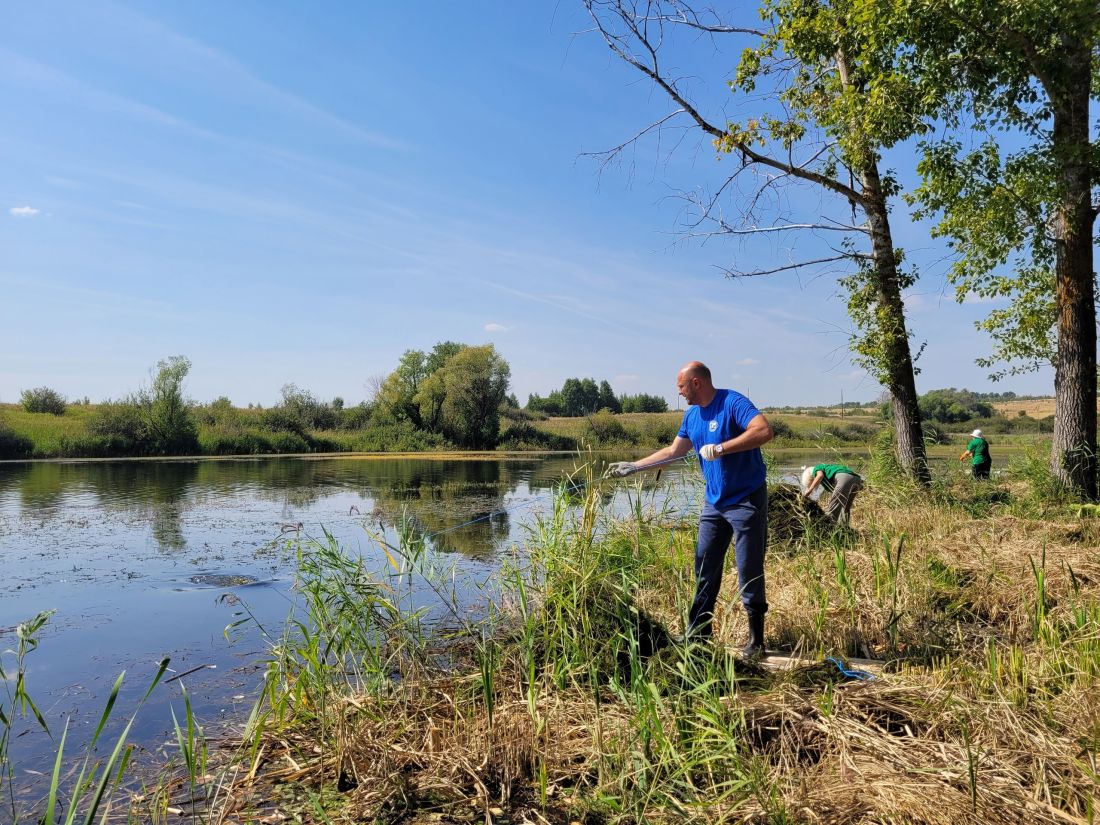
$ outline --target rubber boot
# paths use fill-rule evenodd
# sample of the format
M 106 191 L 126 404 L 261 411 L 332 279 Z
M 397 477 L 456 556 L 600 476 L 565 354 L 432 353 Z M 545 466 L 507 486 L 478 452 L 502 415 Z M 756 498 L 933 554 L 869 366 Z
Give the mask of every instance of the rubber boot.
M 764 640 L 764 613 L 747 613 L 748 620 L 749 634 L 747 643 L 742 651 L 742 655 L 745 659 L 752 660 L 762 657 L 765 653 Z

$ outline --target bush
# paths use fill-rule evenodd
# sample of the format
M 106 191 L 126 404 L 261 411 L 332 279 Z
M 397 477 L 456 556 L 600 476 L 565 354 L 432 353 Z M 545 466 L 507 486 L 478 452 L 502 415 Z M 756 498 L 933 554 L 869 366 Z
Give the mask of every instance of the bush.
M 234 407 L 228 397 L 222 396 L 207 404 L 194 408 L 193 413 L 195 420 L 200 424 L 206 426 L 224 426 L 228 424 L 244 423 L 244 415 Z
M 122 457 L 136 455 L 135 442 L 131 439 L 116 435 L 88 435 L 76 437 L 63 436 L 60 441 L 59 453 L 64 456 L 78 458 L 101 458 Z
M 570 437 L 540 430 L 527 423 L 517 423 L 510 427 L 503 435 L 497 449 L 505 451 L 543 450 L 548 451 L 572 451 L 578 448 L 576 440 Z
M 919 397 L 918 402 L 922 418 L 943 423 L 955 423 L 967 421 L 973 418 L 991 418 L 994 413 L 992 405 L 982 400 L 972 391 L 950 388 L 930 391 Z
M 666 446 L 672 443 L 679 431 L 680 422 L 660 419 L 643 420 L 639 430 L 641 441 L 647 445 L 658 446 Z
M 21 402 L 25 411 L 32 413 L 46 413 L 60 416 L 66 412 L 66 400 L 59 392 L 47 387 L 40 387 L 35 389 L 23 390 L 21 394 Z
M 301 416 L 291 409 L 285 406 L 278 406 L 263 411 L 260 416 L 260 424 L 262 428 L 274 433 L 286 432 L 296 434 L 303 438 L 305 434 L 305 424 Z
M 775 439 L 794 440 L 798 437 L 794 429 L 784 421 L 779 419 L 769 421 Z
M 0 459 L 21 459 L 30 457 L 34 448 L 33 442 L 27 437 L 7 429 L 0 429 Z
M 359 430 L 367 428 L 370 424 L 372 412 L 372 407 L 368 403 L 364 402 L 353 407 L 340 410 L 338 427 L 343 430 Z
M 928 444 L 944 444 L 949 442 L 949 437 L 946 431 L 940 426 L 932 421 L 926 420 L 921 423 L 922 433 L 924 441 Z
M 110 444 L 110 449 L 116 450 L 110 455 L 143 454 L 139 452 L 143 439 L 144 427 L 140 410 L 136 404 L 127 401 L 117 402 L 108 401 L 101 404 L 89 418 L 87 428 L 91 440 L 87 446 L 96 445 L 96 450 Z M 81 441 L 69 442 L 75 446 Z
M 312 451 L 311 444 L 303 437 L 297 433 L 287 432 L 279 432 L 273 434 L 269 437 L 272 450 L 271 451 L 275 453 L 307 453 Z
M 837 425 L 832 424 L 825 426 L 823 433 L 846 443 L 866 443 L 875 434 L 875 430 L 864 425 L 854 424 Z
M 595 447 L 625 444 L 632 445 L 636 443 L 637 437 L 632 433 L 608 410 L 601 410 L 587 417 L 583 438 Z
M 301 428 L 296 430 L 284 428 L 292 432 L 302 432 L 306 429 L 334 429 L 338 426 L 340 418 L 340 410 L 315 398 L 312 394 L 305 390 L 299 389 L 295 384 L 287 384 L 282 389 L 283 403 L 281 407 L 287 414 L 299 418 Z M 341 410 L 343 403 L 342 398 L 339 402 Z
M 373 426 L 359 432 L 345 443 L 344 448 L 352 451 L 369 452 L 414 452 L 446 448 L 447 444 L 441 435 L 416 429 L 410 422 L 403 421 L 394 423 Z

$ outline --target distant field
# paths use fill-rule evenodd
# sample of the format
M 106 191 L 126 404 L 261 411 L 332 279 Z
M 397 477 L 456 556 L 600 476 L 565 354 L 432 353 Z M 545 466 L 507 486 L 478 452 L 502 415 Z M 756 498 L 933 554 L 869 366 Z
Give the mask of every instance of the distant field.
M 673 411 L 664 413 L 625 413 L 616 416 L 616 420 L 628 427 L 635 429 L 649 428 L 663 425 L 669 427 L 678 426 L 683 416 L 683 411 Z M 579 438 L 587 434 L 588 430 L 588 419 L 584 417 L 552 417 L 547 420 L 535 422 L 536 428 L 558 435 Z
M 1038 399 L 1018 400 L 994 403 L 993 407 L 997 412 L 1006 417 L 1016 417 L 1022 412 L 1033 418 L 1040 419 L 1055 414 L 1055 398 L 1039 398 Z M 1100 403 L 1097 408 L 1100 409 Z

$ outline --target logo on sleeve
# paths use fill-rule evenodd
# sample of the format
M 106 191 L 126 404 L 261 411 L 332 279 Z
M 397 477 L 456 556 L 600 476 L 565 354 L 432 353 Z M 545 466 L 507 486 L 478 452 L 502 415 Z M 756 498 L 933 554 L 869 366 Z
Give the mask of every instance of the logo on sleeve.
M 709 422 L 708 430 L 711 432 L 715 432 L 718 427 L 718 423 L 715 419 Z

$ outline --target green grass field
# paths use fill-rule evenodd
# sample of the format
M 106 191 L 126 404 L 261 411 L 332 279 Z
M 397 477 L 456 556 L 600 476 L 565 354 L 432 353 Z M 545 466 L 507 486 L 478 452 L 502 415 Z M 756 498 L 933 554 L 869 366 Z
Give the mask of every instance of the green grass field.
M 230 423 L 207 421 L 198 408 L 197 415 L 201 454 L 410 451 L 447 449 L 437 437 L 418 439 L 405 432 L 384 429 L 309 431 L 303 437 L 293 433 L 271 432 L 261 427 L 262 410 L 235 409 Z M 673 441 L 684 412 L 671 411 L 663 413 L 598 414 L 585 417 L 514 421 L 502 420 L 502 450 L 574 450 L 582 447 L 656 449 Z M 765 411 L 777 432 L 772 448 L 805 448 L 866 447 L 888 425 L 880 416 L 866 409 L 805 408 L 797 410 Z M 30 458 L 66 457 L 66 440 L 72 445 L 88 435 L 87 426 L 98 405 L 70 405 L 63 416 L 27 412 L 16 404 L 0 404 L 0 429 L 27 438 L 34 445 Z M 1031 432 L 998 432 L 992 428 L 986 432 L 994 451 L 1049 444 L 1050 434 Z M 931 455 L 942 446 L 945 455 L 966 444 L 973 421 L 952 425 L 939 425 L 945 440 L 939 445 L 929 444 Z M 1021 425 L 1019 418 L 991 419 L 994 429 Z M 1037 423 L 1027 418 L 1023 425 Z

